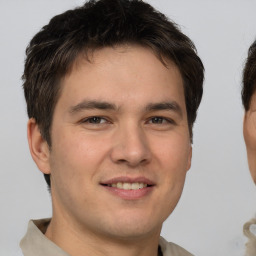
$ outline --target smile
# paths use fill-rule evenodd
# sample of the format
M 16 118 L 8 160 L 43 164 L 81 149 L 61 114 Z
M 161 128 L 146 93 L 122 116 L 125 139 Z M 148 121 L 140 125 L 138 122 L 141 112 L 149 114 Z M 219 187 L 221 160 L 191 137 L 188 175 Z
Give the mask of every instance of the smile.
M 118 183 L 108 184 L 106 185 L 109 187 L 110 187 L 126 190 L 136 190 L 145 188 L 150 185 L 145 183 L 141 183 L 135 182 L 136 183 L 120 182 L 116 182 Z
M 144 177 L 138 177 L 134 178 L 130 177 L 126 177 L 122 176 L 123 177 L 117 177 L 101 182 L 100 185 L 113 195 L 126 200 L 134 200 L 141 199 L 151 194 L 154 189 L 156 185 L 155 183 L 148 179 Z

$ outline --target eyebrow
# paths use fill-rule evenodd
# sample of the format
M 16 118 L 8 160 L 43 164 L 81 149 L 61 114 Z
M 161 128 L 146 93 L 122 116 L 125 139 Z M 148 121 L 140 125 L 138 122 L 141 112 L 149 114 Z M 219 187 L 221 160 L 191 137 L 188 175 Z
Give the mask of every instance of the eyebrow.
M 106 110 L 117 110 L 119 109 L 115 104 L 103 101 L 98 101 L 92 100 L 94 101 L 83 100 L 83 101 L 74 106 L 70 107 L 69 113 L 73 114 L 85 110 L 95 109 Z M 182 110 L 179 104 L 175 101 L 167 101 L 169 102 L 165 102 L 151 103 L 147 105 L 146 104 L 145 111 L 157 111 L 166 110 L 173 111 L 180 115 L 182 117 L 183 115 Z
M 183 114 L 182 110 L 179 104 L 175 101 L 170 101 L 172 102 L 168 102 L 152 103 L 147 105 L 146 108 L 147 111 L 153 111 L 168 110 L 176 112 L 178 114 L 179 114 L 182 118 Z
M 117 109 L 116 105 L 111 103 L 100 101 L 90 101 L 84 100 L 76 105 L 71 107 L 69 111 L 71 114 L 82 111 L 83 110 L 93 109 L 110 110 L 115 110 Z

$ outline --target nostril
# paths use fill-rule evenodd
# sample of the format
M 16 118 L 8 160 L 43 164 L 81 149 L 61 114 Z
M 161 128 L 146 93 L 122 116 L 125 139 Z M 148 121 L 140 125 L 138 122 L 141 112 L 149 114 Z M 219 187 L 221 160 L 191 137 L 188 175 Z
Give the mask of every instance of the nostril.
M 119 159 L 118 162 L 125 163 L 123 162 L 127 162 L 127 160 L 123 159 Z

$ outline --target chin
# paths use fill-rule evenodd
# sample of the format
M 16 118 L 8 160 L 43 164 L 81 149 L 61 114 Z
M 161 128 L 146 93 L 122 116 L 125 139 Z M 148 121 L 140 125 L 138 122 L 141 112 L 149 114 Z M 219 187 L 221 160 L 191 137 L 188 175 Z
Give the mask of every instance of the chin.
M 151 235 L 154 233 L 160 234 L 161 228 L 161 223 L 159 223 L 150 218 L 149 219 L 144 217 L 138 218 L 137 218 L 129 216 L 126 218 L 118 218 L 114 220 L 113 219 L 112 225 L 106 225 L 106 229 L 108 233 L 108 235 L 122 239 L 128 240 L 133 239 L 137 239 L 142 238 L 150 234 Z
M 132 240 L 137 239 L 135 240 L 142 239 L 150 235 L 151 237 L 152 235 L 152 233 L 159 234 L 161 229 L 159 227 L 159 230 L 152 227 L 148 227 L 134 226 L 124 227 L 124 226 L 119 229 L 112 230 L 111 234 L 107 234 L 118 239 L 123 240 Z

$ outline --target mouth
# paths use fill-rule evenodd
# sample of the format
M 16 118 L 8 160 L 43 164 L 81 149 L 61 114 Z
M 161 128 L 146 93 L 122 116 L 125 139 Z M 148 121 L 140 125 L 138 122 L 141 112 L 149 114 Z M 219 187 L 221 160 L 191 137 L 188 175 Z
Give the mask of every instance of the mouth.
M 116 177 L 118 178 L 109 179 L 111 180 L 101 182 L 100 185 L 103 187 L 112 194 L 127 200 L 133 200 L 140 199 L 150 194 L 153 190 L 153 188 L 157 185 L 150 180 L 144 177 L 131 178 L 127 177 Z
M 126 190 L 137 190 L 142 189 L 144 188 L 153 186 L 154 185 L 150 185 L 146 183 L 142 183 L 136 182 L 132 183 L 126 182 L 116 182 L 118 183 L 105 184 L 101 184 L 101 185 L 109 187 L 121 189 Z

